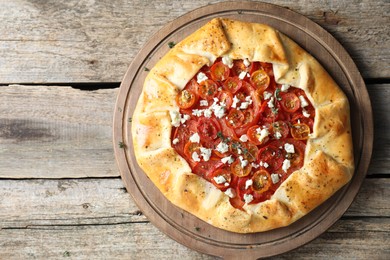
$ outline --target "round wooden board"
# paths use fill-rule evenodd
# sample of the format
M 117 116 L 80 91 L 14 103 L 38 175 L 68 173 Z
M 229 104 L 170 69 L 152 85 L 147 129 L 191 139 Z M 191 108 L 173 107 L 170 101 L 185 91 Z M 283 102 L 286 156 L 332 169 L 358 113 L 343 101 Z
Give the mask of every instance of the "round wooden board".
M 362 78 L 351 58 L 343 48 L 329 33 L 307 18 L 290 10 L 272 4 L 240 2 L 226 2 L 200 8 L 174 20 L 159 31 L 151 39 L 141 50 L 129 67 L 120 87 L 114 117 L 114 150 L 122 178 L 128 191 L 133 197 L 137 205 L 153 224 L 170 237 L 188 247 L 207 254 L 229 258 L 245 257 L 250 260 L 280 254 L 296 248 L 312 240 L 324 232 L 342 216 L 354 199 L 365 177 L 371 156 L 373 140 L 373 124 L 370 100 Z M 265 23 L 277 29 L 291 38 L 315 57 L 331 75 L 347 95 L 350 100 L 356 170 L 352 181 L 324 203 L 306 216 L 289 226 L 261 233 L 247 234 L 236 234 L 213 227 L 170 203 L 147 177 L 137 164 L 133 151 L 131 132 L 131 118 L 143 86 L 144 79 L 147 74 L 146 68 L 151 68 L 169 49 L 168 42 L 178 42 L 215 17 L 225 17 L 250 22 Z M 120 142 L 124 144 L 124 148 L 118 147 Z

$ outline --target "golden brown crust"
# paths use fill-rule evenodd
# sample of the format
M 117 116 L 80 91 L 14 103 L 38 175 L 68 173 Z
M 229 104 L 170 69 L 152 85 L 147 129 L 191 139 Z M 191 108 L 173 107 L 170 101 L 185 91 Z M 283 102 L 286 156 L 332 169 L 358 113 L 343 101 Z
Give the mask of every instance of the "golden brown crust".
M 348 101 L 345 95 L 318 62 L 290 39 L 267 25 L 247 23 L 225 19 L 214 19 L 175 46 L 155 65 L 146 78 L 143 90 L 133 116 L 132 133 L 135 155 L 140 166 L 165 196 L 174 204 L 184 209 L 205 221 L 217 227 L 234 232 L 245 233 L 264 231 L 288 225 L 305 215 L 327 199 L 351 179 L 354 168 Z M 314 129 L 306 148 L 303 167 L 292 174 L 278 189 L 270 200 L 254 205 L 244 205 L 245 212 L 232 207 L 227 196 L 208 182 L 192 173 L 188 163 L 171 148 L 171 113 L 180 111 L 175 102 L 175 96 L 198 71 L 203 66 L 212 64 L 216 58 L 226 55 L 233 59 L 242 59 L 247 58 L 251 61 L 273 62 L 275 79 L 280 84 L 286 83 L 304 90 L 316 110 Z

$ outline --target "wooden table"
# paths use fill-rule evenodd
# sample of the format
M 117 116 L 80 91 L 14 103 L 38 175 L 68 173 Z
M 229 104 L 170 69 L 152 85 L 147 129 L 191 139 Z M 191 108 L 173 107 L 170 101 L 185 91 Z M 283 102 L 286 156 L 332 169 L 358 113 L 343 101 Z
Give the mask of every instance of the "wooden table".
M 209 256 L 193 251 L 172 240 L 154 227 L 136 206 L 125 189 L 115 162 L 112 140 L 112 119 L 116 96 L 120 82 L 132 59 L 146 41 L 168 22 L 194 9 L 217 1 L 144 0 L 122 1 L 54 1 L 0 0 L 0 199 L 0 259 L 57 259 L 61 258 L 90 259 L 214 259 Z M 281 259 L 319 258 L 324 259 L 344 258 L 383 259 L 390 257 L 390 130 L 390 79 L 390 4 L 388 0 L 364 1 L 296 1 L 276 0 L 271 2 L 301 13 L 324 27 L 345 47 L 355 61 L 365 80 L 372 104 L 375 126 L 374 150 L 367 177 L 355 201 L 342 218 L 329 230 L 305 246 L 277 257 Z

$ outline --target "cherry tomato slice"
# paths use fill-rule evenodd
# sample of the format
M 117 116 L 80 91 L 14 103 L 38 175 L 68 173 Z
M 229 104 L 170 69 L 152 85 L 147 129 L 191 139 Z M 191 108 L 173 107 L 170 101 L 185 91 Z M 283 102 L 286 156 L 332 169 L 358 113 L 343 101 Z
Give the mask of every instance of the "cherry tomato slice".
M 299 109 L 300 107 L 300 102 L 298 96 L 293 93 L 287 92 L 289 93 L 282 93 L 280 94 L 282 101 L 281 99 L 280 104 L 283 110 L 289 113 L 293 113 Z
M 181 155 L 184 156 L 184 148 L 189 139 L 189 137 L 197 131 L 197 122 L 194 120 L 190 120 L 186 122 L 186 126 L 182 125 L 181 125 L 177 128 L 175 128 L 172 138 L 172 140 L 173 140 L 177 139 L 178 141 L 174 143 L 172 143 L 172 147 Z
M 198 120 L 197 129 L 197 131 L 200 137 L 201 141 L 202 144 L 209 145 L 217 138 L 217 135 L 220 130 L 220 127 L 218 121 L 213 118 L 200 117 Z
M 269 87 L 270 82 L 270 78 L 266 72 L 262 69 L 259 69 L 251 74 L 251 76 L 250 80 L 255 89 L 259 89 L 263 91 Z
M 245 117 L 242 111 L 240 110 L 235 109 L 231 109 L 226 118 L 227 124 L 229 127 L 236 128 L 242 125 L 245 118 Z
M 259 125 L 254 125 L 248 129 L 247 134 L 249 140 L 256 145 L 263 145 L 268 142 L 269 138 L 268 136 L 260 140 L 260 136 L 261 128 Z
M 244 146 L 245 146 L 243 153 L 243 158 L 249 162 L 253 162 L 257 160 L 257 156 L 259 151 L 258 147 L 254 144 L 250 142 L 246 142 Z
M 240 72 L 248 72 L 249 70 L 249 68 L 245 66 L 244 62 L 242 61 L 244 60 L 234 60 L 233 62 L 233 66 L 231 70 L 233 76 L 238 76 L 242 73 Z
M 201 145 L 198 143 L 194 143 L 190 141 L 188 141 L 184 147 L 184 154 L 187 159 L 193 164 L 196 164 L 197 162 L 193 160 L 192 156 L 195 151 L 198 155 L 200 159 L 201 158 L 200 155 L 201 152 L 200 151 Z
M 307 140 L 309 137 L 310 132 L 310 128 L 307 124 L 303 123 L 299 123 L 301 124 L 294 124 L 291 128 L 291 134 L 294 139 L 299 140 Z
M 217 62 L 213 64 L 210 69 L 211 77 L 214 81 L 223 81 L 229 77 L 230 71 L 229 67 L 221 62 Z
M 210 175 L 211 182 L 219 189 L 223 191 L 227 189 L 229 186 L 232 178 L 230 169 L 228 167 L 224 167 L 218 169 L 212 173 Z
M 239 158 L 235 158 L 237 159 L 231 164 L 231 172 L 238 177 L 242 177 L 247 176 L 249 175 L 252 169 L 252 167 L 250 163 L 248 162 L 246 163 L 248 164 L 243 167 L 242 168 L 241 161 Z
M 269 172 L 263 169 L 260 169 L 253 174 L 252 179 L 253 182 L 252 187 L 255 192 L 259 193 L 263 193 L 267 191 L 268 191 L 272 184 L 271 176 L 270 176 Z
M 193 107 L 197 100 L 197 97 L 194 91 L 184 89 L 184 90 L 179 93 L 178 94 L 176 97 L 176 101 L 180 109 L 187 109 Z
M 288 124 L 284 121 L 278 121 L 271 123 L 270 132 L 270 134 L 276 139 L 286 138 L 288 137 L 290 132 Z
M 207 100 L 211 100 L 216 94 L 217 92 L 218 86 L 216 82 L 210 79 L 208 79 L 201 82 L 198 87 L 198 95 L 202 98 Z
M 268 145 L 260 149 L 258 155 L 258 161 L 265 163 L 267 163 L 269 168 L 266 169 L 271 170 L 277 170 L 282 166 L 284 159 L 282 150 L 278 146 L 272 145 L 273 142 Z
M 218 95 L 218 98 L 220 103 L 224 103 L 226 109 L 230 109 L 231 106 L 233 102 L 233 94 L 228 91 L 220 91 Z
M 232 92 L 230 93 L 234 94 L 240 89 L 242 85 L 242 81 L 237 77 L 230 77 L 226 79 L 223 84 L 223 88 L 227 91 Z
M 294 124 L 299 124 L 303 123 L 309 126 L 311 131 L 311 133 L 313 128 L 314 122 L 314 120 L 310 117 L 306 117 L 304 116 L 300 113 L 296 112 L 293 116 L 291 120 L 291 123 Z

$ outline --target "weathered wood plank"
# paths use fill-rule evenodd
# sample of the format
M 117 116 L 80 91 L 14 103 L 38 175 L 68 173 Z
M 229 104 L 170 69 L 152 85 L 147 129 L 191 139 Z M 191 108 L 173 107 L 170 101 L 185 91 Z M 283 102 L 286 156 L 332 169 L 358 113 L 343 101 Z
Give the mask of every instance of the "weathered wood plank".
M 94 91 L 83 91 L 69 87 L 45 86 L 31 86 L 12 85 L 0 87 L 0 110 L 2 114 L 0 118 L 0 177 L 7 178 L 61 178 L 84 177 L 106 177 L 119 176 L 115 161 L 112 142 L 112 119 L 117 89 L 109 89 Z M 368 174 L 389 174 L 390 164 L 390 132 L 382 130 L 390 127 L 390 107 L 387 102 L 390 98 L 390 84 L 367 85 L 372 100 L 375 122 L 375 140 L 372 161 Z
M 98 179 L 90 179 L 50 180 L 0 180 L 0 247 L 0 259 L 53 258 L 68 256 L 78 259 L 102 258 L 129 259 L 137 257 L 141 259 L 171 259 L 175 256 L 185 259 L 212 259 L 207 256 L 188 249 L 172 240 L 157 230 L 137 208 L 124 188 L 122 181 L 118 178 Z M 355 201 L 344 217 L 340 220 L 327 232 L 304 247 L 282 256 L 279 258 L 302 258 L 316 256 L 329 259 L 335 257 L 340 259 L 353 257 L 364 258 L 372 257 L 377 259 L 389 253 L 390 209 L 387 199 L 390 195 L 390 179 L 367 179 Z
M 143 215 L 125 190 L 122 182 L 119 178 L 89 179 L 49 180 L 0 180 L 0 228 L 26 228 L 30 226 L 53 225 L 59 226 L 68 225 L 112 225 L 122 223 L 147 222 L 147 218 Z M 389 186 L 390 180 L 385 178 L 366 179 L 357 197 L 344 216 L 358 218 L 365 217 L 390 217 L 390 205 L 388 201 L 390 194 Z
M 0 28 L 0 83 L 47 82 L 117 82 L 121 80 L 132 59 L 146 41 L 159 29 L 172 20 L 186 13 L 202 6 L 221 1 L 183 1 L 179 0 L 167 1 L 163 0 L 151 1 L 83 1 L 73 0 L 64 2 L 16 0 L 18 1 L 0 1 L 0 18 L 2 26 Z M 265 1 L 287 7 L 308 17 L 325 28 L 341 42 L 356 62 L 364 77 L 372 78 L 379 77 L 390 77 L 390 72 L 387 68 L 390 57 L 389 23 L 390 19 L 387 11 L 390 7 L 390 3 L 384 0 L 368 1 L 351 0 L 347 1 L 330 0 L 325 3 L 317 1 L 308 1 L 269 0 Z

